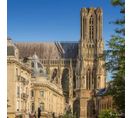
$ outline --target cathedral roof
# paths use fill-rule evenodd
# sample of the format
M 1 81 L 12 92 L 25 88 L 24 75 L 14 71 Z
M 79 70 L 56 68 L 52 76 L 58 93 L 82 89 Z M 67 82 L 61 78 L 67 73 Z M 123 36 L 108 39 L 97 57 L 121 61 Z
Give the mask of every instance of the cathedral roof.
M 60 43 L 64 51 L 64 56 L 62 57 L 67 58 L 77 58 L 78 52 L 78 42 L 63 42 L 61 43 Z
M 78 42 L 20 42 L 22 43 L 18 42 L 20 43 L 16 43 L 17 48 L 18 47 L 20 55 L 20 58 L 27 57 L 31 57 L 36 53 L 40 59 L 54 59 L 67 58 L 65 59 L 71 58 L 73 59 L 77 57 L 78 53 Z
M 102 96 L 103 95 L 107 92 L 107 88 L 101 88 L 103 89 L 99 89 L 97 93 L 98 96 Z
M 114 87 L 112 85 L 112 81 L 109 82 L 105 84 L 107 84 L 106 88 L 102 88 L 98 90 L 97 95 L 97 96 L 101 96 L 105 95 L 109 93 L 111 88 Z

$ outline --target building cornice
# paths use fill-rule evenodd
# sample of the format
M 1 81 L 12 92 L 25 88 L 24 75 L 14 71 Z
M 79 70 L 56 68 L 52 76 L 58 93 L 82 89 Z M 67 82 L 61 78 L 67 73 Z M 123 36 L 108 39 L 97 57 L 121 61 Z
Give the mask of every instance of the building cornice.
M 23 63 L 16 59 L 12 57 L 8 57 L 7 59 L 7 63 L 14 63 L 18 65 L 23 69 L 29 72 L 30 74 L 32 72 L 31 68 L 27 66 Z
M 41 83 L 43 82 L 39 83 L 40 82 L 36 83 L 38 82 L 34 83 L 31 84 L 33 84 L 33 88 L 38 89 L 40 87 L 46 87 L 52 91 L 53 91 L 62 96 L 63 96 L 62 89 L 56 86 L 57 85 L 52 85 L 52 83 Z

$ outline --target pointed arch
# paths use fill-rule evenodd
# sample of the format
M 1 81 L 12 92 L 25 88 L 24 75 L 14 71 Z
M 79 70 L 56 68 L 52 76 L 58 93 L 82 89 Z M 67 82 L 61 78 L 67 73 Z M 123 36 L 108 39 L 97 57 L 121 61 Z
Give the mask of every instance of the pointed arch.
M 89 66 L 86 72 L 86 80 L 87 78 L 86 82 L 87 80 L 86 85 L 87 89 L 89 89 L 90 91 L 91 87 L 91 68 Z
M 65 97 L 66 102 L 68 102 L 69 96 L 69 69 L 65 68 L 62 73 L 61 83 L 63 91 L 63 93 Z
M 52 78 L 52 81 L 56 79 L 57 75 L 57 71 L 56 67 L 53 71 L 52 76 L 51 80 Z
M 80 102 L 77 98 L 73 103 L 73 112 L 76 116 L 76 118 L 79 118 L 80 116 Z
M 89 29 L 88 27 L 89 31 L 89 40 L 91 41 L 95 39 L 96 31 L 96 15 L 94 11 L 94 9 L 90 9 L 88 16 L 89 18 L 89 22 L 88 20 L 89 24 Z

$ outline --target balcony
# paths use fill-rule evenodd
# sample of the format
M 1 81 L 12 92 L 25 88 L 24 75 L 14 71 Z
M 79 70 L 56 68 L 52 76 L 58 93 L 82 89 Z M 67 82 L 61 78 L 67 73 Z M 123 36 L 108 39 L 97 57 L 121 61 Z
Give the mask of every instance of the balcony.
M 28 85 L 29 81 L 27 80 L 23 77 L 19 75 L 18 76 L 18 81 L 23 83 L 24 85 Z
M 49 59 L 51 60 L 45 59 L 40 59 L 40 61 L 44 66 L 45 64 L 45 66 L 50 64 L 51 65 L 59 65 L 63 66 L 66 65 L 70 65 L 71 62 L 70 61 L 72 60 L 68 59 Z M 76 59 L 73 59 L 72 62 L 73 65 L 76 65 Z
M 29 96 L 25 93 L 22 93 L 21 95 L 21 99 L 22 99 L 26 100 L 28 97 Z

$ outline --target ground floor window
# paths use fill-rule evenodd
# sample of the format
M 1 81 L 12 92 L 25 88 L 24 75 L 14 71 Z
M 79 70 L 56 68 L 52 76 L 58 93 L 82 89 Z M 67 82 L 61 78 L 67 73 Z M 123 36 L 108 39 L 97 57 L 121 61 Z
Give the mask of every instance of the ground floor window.
M 40 103 L 40 107 L 42 112 L 44 111 L 44 103 Z
M 31 107 L 31 111 L 34 111 L 34 103 L 32 103 Z

